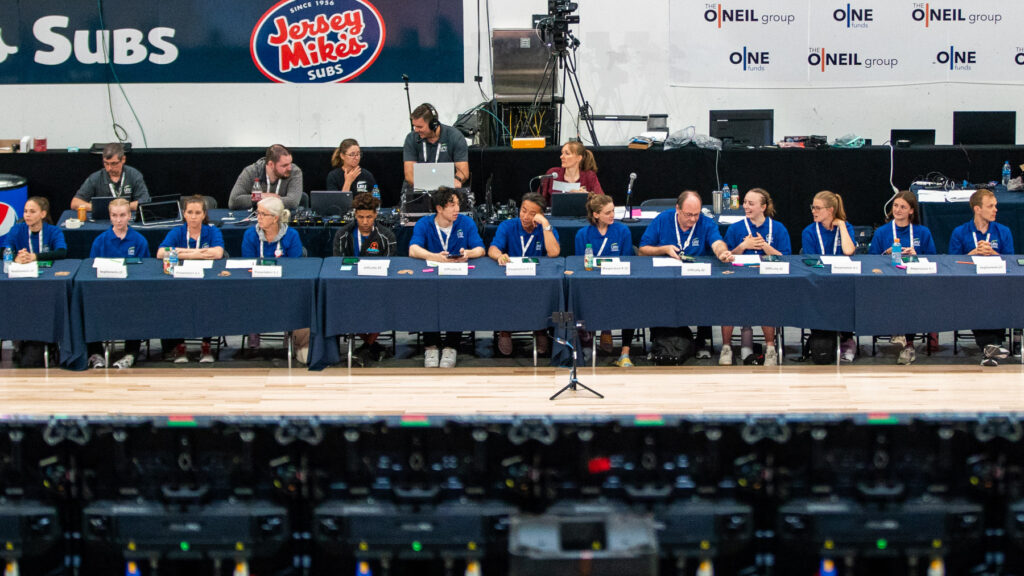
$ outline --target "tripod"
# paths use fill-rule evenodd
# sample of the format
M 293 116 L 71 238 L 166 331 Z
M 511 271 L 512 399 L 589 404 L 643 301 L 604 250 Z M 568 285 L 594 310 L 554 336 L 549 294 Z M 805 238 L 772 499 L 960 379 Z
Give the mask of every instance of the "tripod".
M 569 330 L 573 330 L 572 343 L 568 339 L 556 338 L 556 342 L 569 348 L 571 354 L 572 360 L 569 383 L 549 398 L 549 400 L 554 400 L 563 393 L 567 391 L 576 391 L 581 388 L 603 399 L 603 395 L 581 383 L 577 377 L 577 370 L 578 360 L 577 351 L 579 348 L 579 342 L 578 338 L 579 330 L 583 329 L 583 322 L 574 322 L 573 314 L 570 312 L 556 312 L 552 314 L 552 319 L 555 324 Z
M 560 144 L 560 119 L 557 112 L 565 102 L 564 92 L 567 84 L 572 90 L 580 118 L 585 124 L 593 146 L 599 145 L 595 130 L 591 106 L 584 96 L 577 73 L 575 51 L 581 43 L 568 31 L 564 31 L 566 40 L 547 42 L 552 49 L 544 70 L 541 82 L 532 101 L 529 115 L 518 131 L 517 136 L 524 136 L 524 130 L 535 124 L 539 112 L 542 95 L 550 91 L 551 98 L 550 103 L 555 115 L 552 123 L 553 139 L 555 144 Z M 559 86 L 556 81 L 558 69 L 562 71 L 562 94 L 559 96 Z M 577 122 L 577 138 L 579 135 L 579 126 Z

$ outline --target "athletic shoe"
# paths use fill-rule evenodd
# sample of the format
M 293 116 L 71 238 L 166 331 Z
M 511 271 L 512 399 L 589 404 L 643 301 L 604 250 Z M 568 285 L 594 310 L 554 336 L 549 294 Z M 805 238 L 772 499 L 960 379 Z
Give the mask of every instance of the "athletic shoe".
M 916 359 L 916 352 L 913 346 L 906 346 L 900 352 L 898 360 L 898 364 L 904 365 L 908 365 L 913 363 Z
M 769 346 L 766 351 L 764 358 L 765 358 L 764 363 L 765 366 L 777 366 L 778 364 L 777 352 L 775 346 Z
M 437 348 L 429 348 L 425 350 L 424 363 L 424 368 L 435 368 L 439 367 L 439 360 L 440 356 L 439 352 Z
M 201 356 L 199 362 L 202 363 L 211 363 L 215 362 L 216 358 L 212 352 L 210 343 L 202 343 Z
M 992 367 L 998 366 L 998 362 L 993 358 L 984 358 L 981 362 L 981 366 Z
M 309 349 L 305 346 L 295 349 L 295 358 L 300 364 L 305 365 L 308 363 L 308 355 Z
M 131 368 L 134 364 L 135 359 L 134 355 L 130 354 L 125 354 L 123 357 L 114 363 L 114 367 L 118 369 L 124 369 Z
M 173 354 L 173 363 L 187 363 L 188 361 L 187 353 L 185 344 L 180 344 L 175 347 Z
M 857 341 L 853 338 L 849 338 L 841 343 L 840 350 L 841 348 L 841 354 L 840 358 L 842 362 L 853 362 L 855 358 L 857 350 Z
M 722 366 L 728 366 L 733 364 L 733 352 L 730 344 L 724 344 L 721 349 L 720 355 L 718 363 Z
M 538 356 L 547 356 L 551 349 L 551 340 L 546 330 L 540 330 L 535 332 L 536 348 Z
M 100 369 L 106 367 L 106 363 L 103 356 L 98 354 L 94 354 L 90 356 L 88 363 L 91 369 Z
M 631 361 L 630 357 L 627 355 L 621 355 L 618 360 L 614 362 L 615 365 L 623 368 L 632 367 L 635 365 Z
M 598 348 L 602 353 L 608 354 L 612 353 L 613 349 L 613 341 L 611 331 L 601 332 Z
M 510 356 L 513 352 L 513 344 L 511 338 L 511 333 L 506 331 L 497 332 L 497 346 L 499 353 L 505 356 Z
M 711 359 L 711 350 L 705 347 L 701 347 L 697 349 L 697 350 L 695 355 L 696 359 Z
M 1009 356 L 1009 350 L 999 345 L 991 344 L 985 346 L 984 351 L 984 356 L 987 358 L 1004 359 Z
M 455 368 L 457 353 L 455 349 L 446 347 L 442 351 L 439 367 L 444 368 Z
M 895 335 L 891 336 L 890 341 L 894 346 L 905 347 L 907 343 L 906 336 L 901 334 L 902 335 Z

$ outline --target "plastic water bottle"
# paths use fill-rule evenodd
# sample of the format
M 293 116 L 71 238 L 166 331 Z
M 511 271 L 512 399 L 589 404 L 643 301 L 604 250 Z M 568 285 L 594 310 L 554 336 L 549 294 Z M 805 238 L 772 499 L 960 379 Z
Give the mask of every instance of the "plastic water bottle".
M 733 185 L 731 189 L 731 209 L 736 210 L 740 209 L 740 196 L 739 191 L 737 185 Z
M 251 200 L 254 205 L 259 203 L 262 199 L 262 185 L 259 178 L 254 180 L 254 182 L 251 191 Z
M 584 264 L 585 270 L 589 271 L 593 270 L 594 266 L 594 256 L 593 249 L 591 244 L 587 244 L 585 249 L 584 258 Z
M 902 257 L 902 249 L 899 238 L 897 236 L 894 240 L 891 251 L 891 258 L 893 266 L 899 266 L 903 264 Z
M 179 261 L 178 256 L 177 249 L 172 247 L 170 251 L 169 258 L 169 264 L 168 268 L 169 274 L 173 275 Z
M 3 255 L 3 259 L 4 265 L 3 271 L 5 274 L 9 273 L 10 266 L 13 262 L 13 250 L 9 247 L 5 247 Z
M 731 193 L 729 185 L 725 182 L 722 189 L 722 202 L 723 210 L 727 209 L 731 209 Z
M 375 184 L 373 187 L 372 192 L 372 197 L 378 200 L 380 200 L 381 196 L 380 195 L 379 186 Z
M 1008 187 L 1011 177 L 1011 165 L 1007 160 L 1002 167 L 1002 183 L 1003 187 Z

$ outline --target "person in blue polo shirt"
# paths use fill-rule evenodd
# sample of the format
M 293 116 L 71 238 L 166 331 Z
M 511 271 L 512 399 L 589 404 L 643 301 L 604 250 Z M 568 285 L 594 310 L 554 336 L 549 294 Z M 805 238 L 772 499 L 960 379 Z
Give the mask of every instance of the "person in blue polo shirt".
M 997 211 L 997 200 L 993 192 L 987 189 L 980 189 L 970 196 L 970 205 L 974 214 L 973 219 L 955 228 L 951 235 L 949 246 L 949 254 L 968 255 L 995 256 L 1014 253 L 1014 248 L 1012 234 L 1008 228 L 996 222 Z M 1003 346 L 1004 329 L 974 329 L 975 341 L 983 351 L 984 357 L 981 364 L 985 366 L 996 366 L 998 359 L 1006 358 L 1010 353 Z
M 67 247 L 63 234 L 59 227 L 50 224 L 49 204 L 47 199 L 40 197 L 31 197 L 26 200 L 23 210 L 23 222 L 14 225 L 4 239 L 5 247 L 10 248 L 14 255 L 14 261 L 18 263 L 29 263 L 35 261 L 51 261 L 66 258 Z
M 409 247 L 409 257 L 442 262 L 465 262 L 472 258 L 478 258 L 485 255 L 484 245 L 474 222 L 467 216 L 460 214 L 460 196 L 454 188 L 440 187 L 430 198 L 435 211 L 434 217 L 422 217 L 415 225 Z M 461 332 L 449 331 L 444 335 L 443 348 L 439 355 L 438 349 L 442 344 L 441 332 L 424 332 L 425 351 L 424 366 L 428 368 L 436 367 L 453 368 L 456 362 L 458 345 L 461 338 Z
M 749 254 L 777 256 L 792 254 L 789 233 L 783 224 L 774 219 L 775 209 L 770 194 L 762 188 L 753 188 L 746 193 L 743 203 L 745 217 L 728 228 L 724 239 L 732 254 Z M 774 344 L 775 330 L 774 326 L 762 326 L 766 348 L 764 356 L 764 366 L 777 366 L 777 352 Z M 721 326 L 723 344 L 719 360 L 719 365 L 731 365 L 733 360 L 731 344 L 734 326 Z M 740 360 L 744 360 L 753 353 L 752 335 L 749 327 L 744 327 L 742 332 Z
M 903 255 L 932 255 L 937 253 L 930 230 L 920 224 L 917 195 L 910 191 L 905 190 L 897 193 L 892 202 L 891 217 L 888 223 L 878 228 L 874 233 L 869 248 L 869 254 L 891 254 L 894 238 L 899 238 Z M 914 334 L 909 334 L 892 336 L 893 345 L 901 346 L 897 362 L 907 366 L 916 360 L 916 352 L 914 348 Z
M 641 238 L 639 253 L 646 256 L 666 256 L 679 259 L 680 255 L 693 256 L 712 254 L 722 262 L 730 262 L 734 259 L 720 233 L 716 222 L 701 212 L 702 201 L 698 193 L 691 190 L 686 190 L 678 196 L 675 209 L 664 211 L 655 218 L 648 227 Z M 696 339 L 697 359 L 710 358 L 711 350 L 706 346 L 711 337 L 711 326 L 698 326 Z
M 560 244 L 557 232 L 543 214 L 546 204 L 543 196 L 536 193 L 527 193 L 522 197 L 519 218 L 506 220 L 499 225 L 491 245 L 488 249 L 488 256 L 502 266 L 506 265 L 512 257 L 558 257 L 560 253 Z M 513 351 L 511 332 L 498 330 L 496 339 L 499 352 L 506 356 L 511 355 Z M 536 330 L 535 335 L 537 353 L 544 356 L 549 350 L 549 341 L 547 330 Z
M 209 225 L 209 221 L 206 202 L 202 196 L 194 195 L 184 199 L 184 224 L 170 230 L 158 248 L 157 259 L 164 259 L 174 247 L 179 260 L 214 260 L 223 258 L 225 253 L 222 235 L 219 228 Z M 161 344 L 164 355 L 173 352 L 173 362 L 178 363 L 187 363 L 188 358 L 184 339 L 162 339 Z M 212 337 L 203 337 L 199 363 L 211 363 L 216 360 L 211 348 Z
M 94 240 L 90 253 L 90 258 L 150 258 L 148 242 L 141 234 L 128 226 L 130 215 L 130 202 L 124 198 L 116 198 L 109 203 L 109 215 L 112 226 Z M 118 370 L 132 367 L 141 347 L 139 341 L 126 340 L 125 345 L 125 355 L 113 364 Z M 102 342 L 92 342 L 87 345 L 90 367 L 96 369 L 105 368 L 106 364 L 102 351 Z

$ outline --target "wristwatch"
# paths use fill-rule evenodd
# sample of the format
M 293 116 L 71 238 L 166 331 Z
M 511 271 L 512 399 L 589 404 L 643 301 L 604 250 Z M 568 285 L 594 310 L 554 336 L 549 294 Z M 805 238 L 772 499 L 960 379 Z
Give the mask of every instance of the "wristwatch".
M 552 231 L 552 227 L 550 224 L 543 227 L 543 231 Z

